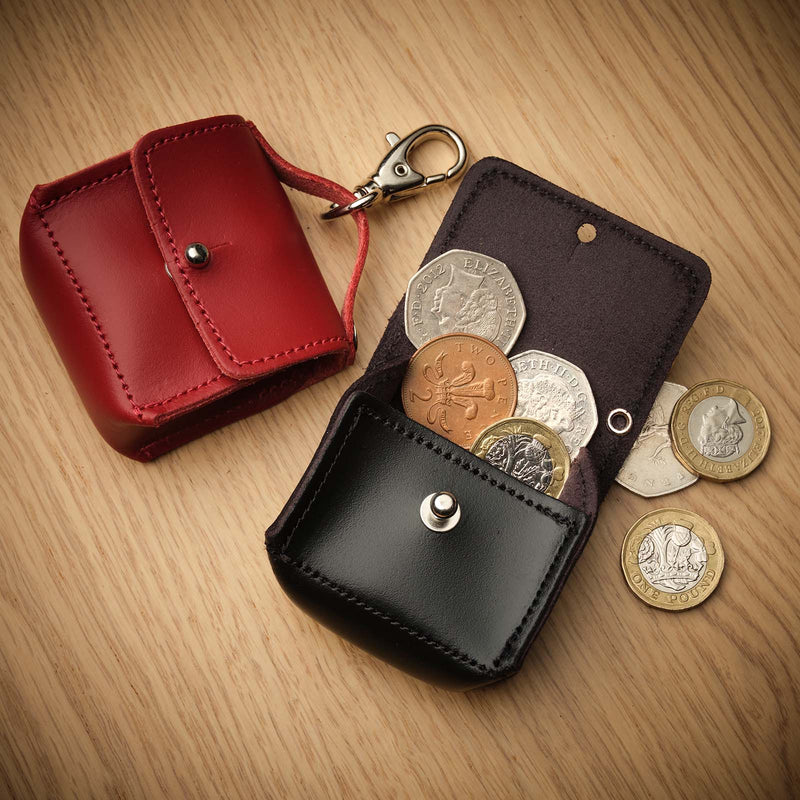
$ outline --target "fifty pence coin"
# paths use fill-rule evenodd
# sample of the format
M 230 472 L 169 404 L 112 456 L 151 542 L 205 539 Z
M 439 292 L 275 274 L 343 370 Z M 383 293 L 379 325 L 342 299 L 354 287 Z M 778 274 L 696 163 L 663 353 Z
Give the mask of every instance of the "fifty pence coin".
M 412 356 L 402 383 L 401 395 L 404 411 L 410 418 L 463 447 L 469 449 L 480 431 L 488 425 L 513 413 L 516 404 L 517 386 L 515 373 L 503 352 L 488 340 L 468 334 L 450 334 L 433 339 L 425 344 Z
M 483 430 L 472 446 L 471 451 L 502 471 L 537 490 L 556 498 L 560 495 L 569 473 L 570 460 L 568 450 L 558 435 L 544 424 L 532 419 L 514 417 L 497 422 Z
M 678 399 L 671 417 L 670 430 L 674 452 L 685 467 L 704 477 L 719 481 L 730 481 L 743 477 L 753 471 L 765 457 L 771 437 L 770 423 L 764 406 L 748 388 L 727 380 L 715 380 L 696 384 Z
M 627 533 L 622 546 L 621 565 L 627 583 L 636 596 L 649 605 L 666 610 L 681 611 L 700 604 L 714 591 L 720 579 L 724 565 L 724 554 L 718 535 L 709 523 L 697 514 L 680 509 L 664 508 L 649 513 L 640 518 Z
M 626 488 L 644 497 L 656 497 L 680 490 L 696 482 L 699 476 L 684 468 L 673 454 L 669 430 L 669 424 L 672 412 L 677 400 L 686 392 L 686 387 L 670 382 L 664 382 L 644 425 L 626 460 L 616 477 L 616 481 Z
M 507 354 L 515 343 L 525 320 L 525 307 L 520 290 L 511 272 L 505 264 L 489 256 L 465 250 L 451 250 L 427 263 L 411 278 L 407 289 L 405 303 L 405 329 L 408 337 L 417 348 L 439 335 L 457 332 L 467 333 L 487 338 Z
M 561 438 L 569 451 L 571 459 L 575 458 L 580 448 L 589 442 L 598 424 L 596 404 L 587 377 L 580 368 L 566 360 L 542 351 L 529 350 L 514 356 L 510 360 L 518 379 L 518 396 L 515 414 L 540 421 L 556 432 Z

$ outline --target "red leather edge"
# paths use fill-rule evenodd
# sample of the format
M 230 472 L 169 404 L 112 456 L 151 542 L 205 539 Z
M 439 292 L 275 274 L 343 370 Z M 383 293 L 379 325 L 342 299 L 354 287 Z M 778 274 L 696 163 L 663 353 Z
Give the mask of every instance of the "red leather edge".
M 281 181 L 291 187 L 338 204 L 347 204 L 353 201 L 354 195 L 342 186 L 328 179 L 303 170 L 291 164 L 281 157 L 269 144 L 253 123 L 248 120 L 248 124 L 270 160 Z M 348 363 L 352 363 L 355 355 L 353 310 L 358 287 L 366 259 L 369 242 L 369 228 L 365 211 L 361 210 L 350 215 L 356 224 L 359 241 L 357 255 L 350 282 L 343 302 L 342 317 L 346 332 L 351 344 L 351 351 Z

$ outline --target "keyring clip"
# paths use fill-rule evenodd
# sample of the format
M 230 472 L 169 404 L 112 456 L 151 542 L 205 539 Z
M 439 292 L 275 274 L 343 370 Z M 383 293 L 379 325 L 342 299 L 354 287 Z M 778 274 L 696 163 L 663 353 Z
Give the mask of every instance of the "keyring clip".
M 454 130 L 442 125 L 432 124 L 421 127 L 402 139 L 394 132 L 386 133 L 386 139 L 391 147 L 372 177 L 354 189 L 355 200 L 345 205 L 331 204 L 330 209 L 321 215 L 323 219 L 331 219 L 343 216 L 357 210 L 367 208 L 378 202 L 392 202 L 409 197 L 430 186 L 445 182 L 459 175 L 467 163 L 467 149 L 462 139 Z M 429 176 L 416 172 L 409 164 L 408 157 L 417 145 L 434 138 L 451 142 L 457 150 L 457 162 L 445 172 Z

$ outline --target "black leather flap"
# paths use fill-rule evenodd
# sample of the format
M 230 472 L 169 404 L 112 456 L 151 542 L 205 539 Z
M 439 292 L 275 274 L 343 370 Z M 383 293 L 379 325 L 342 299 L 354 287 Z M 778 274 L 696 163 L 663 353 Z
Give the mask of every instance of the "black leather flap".
M 268 532 L 268 548 L 276 574 L 293 599 L 328 625 L 378 656 L 422 678 L 455 688 L 471 688 L 514 672 L 557 595 L 557 590 L 585 537 L 580 535 L 591 522 L 584 513 L 532 490 L 408 418 L 384 402 L 359 391 L 344 403 L 326 442 L 280 518 Z M 462 517 L 454 529 L 443 534 L 431 531 L 421 522 L 420 504 L 428 494 L 448 489 L 460 500 Z

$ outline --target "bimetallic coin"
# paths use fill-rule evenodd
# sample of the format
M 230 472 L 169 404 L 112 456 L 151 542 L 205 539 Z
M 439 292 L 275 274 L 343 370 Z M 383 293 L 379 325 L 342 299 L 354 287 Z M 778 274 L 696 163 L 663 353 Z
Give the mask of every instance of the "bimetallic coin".
M 412 419 L 465 448 L 469 449 L 480 431 L 493 422 L 511 415 L 516 405 L 517 387 L 515 373 L 503 352 L 488 340 L 469 334 L 449 334 L 429 341 L 412 356 L 402 383 L 401 396 L 405 413 Z
M 654 497 L 672 493 L 695 483 L 699 476 L 684 468 L 673 453 L 670 440 L 669 423 L 675 403 L 686 391 L 686 387 L 666 381 L 658 394 L 646 421 L 626 460 L 616 477 L 616 481 L 626 488 L 644 497 Z
M 730 481 L 743 477 L 753 471 L 765 457 L 771 437 L 770 423 L 764 406 L 748 388 L 727 380 L 715 380 L 697 384 L 679 398 L 671 416 L 670 431 L 675 454 L 685 467 L 703 477 L 718 481 Z
M 489 256 L 465 250 L 451 250 L 425 264 L 410 280 L 405 298 L 405 328 L 408 338 L 418 348 L 436 336 L 457 332 L 461 332 L 480 336 L 493 342 L 505 353 L 509 352 L 516 341 L 525 320 L 525 306 L 520 290 L 511 272 L 505 264 Z
M 566 360 L 542 351 L 529 350 L 514 356 L 510 360 L 518 379 L 518 395 L 515 415 L 538 420 L 552 429 L 559 435 L 569 451 L 571 459 L 575 458 L 580 448 L 589 442 L 598 424 L 596 404 L 587 377 L 580 368 Z
M 688 609 L 701 603 L 714 591 L 720 579 L 724 566 L 724 554 L 718 535 L 708 522 L 698 515 L 688 511 L 672 508 L 663 508 L 644 515 L 629 530 L 623 542 L 621 557 L 622 570 L 629 587 L 643 602 L 661 609 L 677 611 Z
M 539 491 L 558 498 L 569 474 L 570 460 L 568 450 L 558 435 L 544 424 L 532 419 L 514 417 L 497 422 L 483 430 L 472 446 L 471 451 L 507 474 Z

